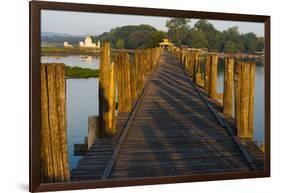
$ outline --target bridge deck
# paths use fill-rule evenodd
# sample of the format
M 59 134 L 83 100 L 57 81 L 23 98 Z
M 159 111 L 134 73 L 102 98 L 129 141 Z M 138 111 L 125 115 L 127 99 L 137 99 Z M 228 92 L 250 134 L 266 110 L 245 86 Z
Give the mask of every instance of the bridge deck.
M 248 163 L 230 134 L 221 126 L 216 117 L 210 110 L 199 95 L 198 91 L 194 88 L 188 79 L 181 64 L 180 64 L 168 54 L 164 54 L 160 59 L 159 66 L 152 74 L 145 93 L 137 108 L 124 141 L 119 147 L 120 148 L 108 175 L 108 179 L 134 178 L 164 176 L 201 174 L 223 172 L 229 172 L 248 171 L 251 169 Z M 117 121 L 119 132 L 114 138 L 99 139 L 79 162 L 77 166 L 71 173 L 72 180 L 91 180 L 100 179 L 104 173 L 112 156 L 115 147 L 123 131 L 124 126 L 130 113 L 119 113 Z

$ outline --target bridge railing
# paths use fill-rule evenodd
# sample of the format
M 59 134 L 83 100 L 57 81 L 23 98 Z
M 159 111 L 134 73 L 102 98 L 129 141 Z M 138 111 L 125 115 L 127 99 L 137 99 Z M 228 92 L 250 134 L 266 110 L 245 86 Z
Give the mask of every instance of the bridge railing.
M 254 107 L 254 99 L 255 77 L 255 62 L 247 62 L 240 58 L 231 56 L 224 57 L 223 61 L 224 71 L 224 80 L 223 93 L 217 93 L 218 66 L 220 54 L 213 52 L 205 52 L 199 49 L 182 48 L 182 49 L 175 47 L 171 49 L 171 53 L 183 64 L 186 71 L 191 80 L 198 86 L 202 87 L 210 97 L 216 100 L 222 99 L 223 113 L 228 116 L 232 116 L 234 114 L 236 128 L 238 137 L 253 139 Z

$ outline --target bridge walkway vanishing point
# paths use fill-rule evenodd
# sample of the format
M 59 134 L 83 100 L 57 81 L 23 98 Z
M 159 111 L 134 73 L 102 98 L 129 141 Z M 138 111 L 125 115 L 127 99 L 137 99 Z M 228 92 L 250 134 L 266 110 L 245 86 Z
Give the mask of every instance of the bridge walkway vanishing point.
M 111 179 L 120 179 L 186 175 L 231 172 L 235 172 L 248 171 L 257 169 L 250 156 L 237 139 L 221 124 L 216 115 L 210 108 L 204 98 L 189 79 L 186 74 L 183 65 L 178 62 L 170 53 L 165 52 L 160 58 L 158 66 L 147 81 L 143 93 L 135 103 L 134 108 L 131 113 L 119 113 L 117 119 L 117 124 L 118 132 L 115 137 L 98 139 L 95 143 L 77 165 L 71 172 L 71 181 Z

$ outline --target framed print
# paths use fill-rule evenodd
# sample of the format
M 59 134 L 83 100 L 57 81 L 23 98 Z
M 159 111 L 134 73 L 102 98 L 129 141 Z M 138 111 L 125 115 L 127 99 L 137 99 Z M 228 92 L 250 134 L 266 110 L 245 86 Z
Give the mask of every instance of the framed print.
M 270 16 L 191 11 L 128 7 L 50 2 L 30 1 L 30 192 L 141 185 L 233 179 L 270 177 Z

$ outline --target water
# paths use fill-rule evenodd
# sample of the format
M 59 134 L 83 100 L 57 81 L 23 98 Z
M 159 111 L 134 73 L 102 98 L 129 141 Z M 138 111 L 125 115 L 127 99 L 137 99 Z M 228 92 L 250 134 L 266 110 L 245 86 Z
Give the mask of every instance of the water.
M 98 56 L 82 55 L 71 55 L 69 56 L 41 56 L 41 62 L 44 63 L 63 63 L 67 65 L 68 66 L 74 67 L 75 66 L 83 68 L 98 69 L 99 67 L 99 58 Z
M 68 146 L 68 151 L 69 161 L 71 169 L 75 167 L 81 156 L 74 156 L 74 144 L 84 144 L 84 139 L 88 133 L 88 116 L 98 115 L 98 78 L 91 78 L 87 79 L 67 79 L 67 94 L 67 124 Z
M 82 156 L 74 156 L 74 144 L 83 144 L 88 131 L 88 116 L 93 115 L 98 115 L 98 78 L 90 78 L 88 79 L 67 79 L 67 94 L 67 124 L 68 144 L 68 148 L 70 168 L 73 169 L 81 157 Z M 256 68 L 255 89 L 255 100 L 254 131 L 254 138 L 259 144 L 264 143 L 264 68 L 263 63 L 258 63 Z M 99 65 L 99 57 L 92 58 L 92 61 L 86 61 L 80 56 L 42 56 L 41 59 L 42 63 L 64 63 L 69 66 L 77 66 L 81 67 L 86 68 L 98 69 Z M 221 61 L 218 68 L 218 92 L 223 92 L 223 66 Z

